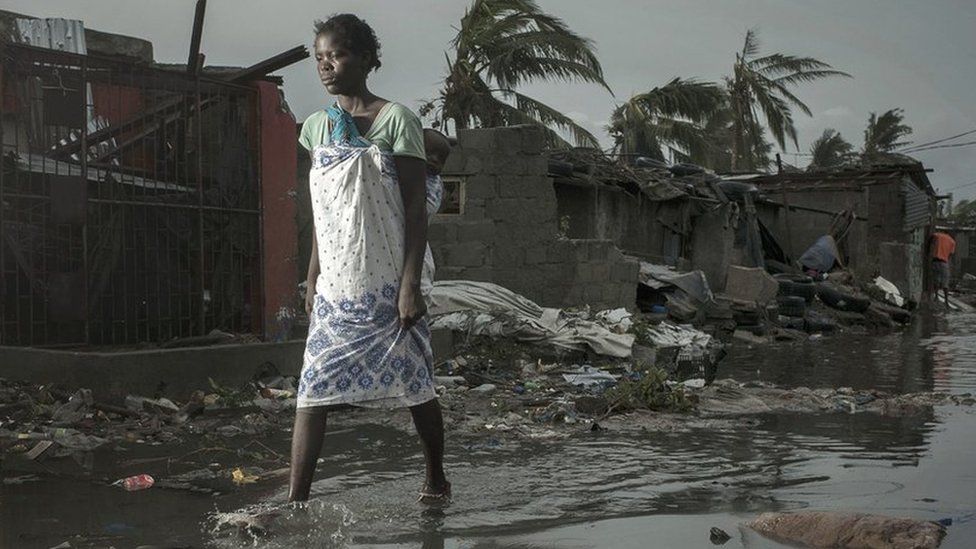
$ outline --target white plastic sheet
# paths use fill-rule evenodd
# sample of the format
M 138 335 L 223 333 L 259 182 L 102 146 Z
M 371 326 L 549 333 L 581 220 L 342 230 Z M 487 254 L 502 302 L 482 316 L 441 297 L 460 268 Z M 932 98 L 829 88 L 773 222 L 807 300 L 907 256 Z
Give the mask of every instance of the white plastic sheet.
M 546 343 L 559 347 L 576 350 L 588 348 L 601 355 L 625 358 L 630 356 L 634 338 L 632 334 L 615 333 L 596 322 L 570 316 L 560 309 L 544 308 L 530 300 L 505 288 L 492 283 L 462 280 L 435 281 L 430 297 L 431 303 L 429 310 L 432 328 L 446 328 L 478 335 L 486 335 L 494 337 L 510 337 L 523 341 Z

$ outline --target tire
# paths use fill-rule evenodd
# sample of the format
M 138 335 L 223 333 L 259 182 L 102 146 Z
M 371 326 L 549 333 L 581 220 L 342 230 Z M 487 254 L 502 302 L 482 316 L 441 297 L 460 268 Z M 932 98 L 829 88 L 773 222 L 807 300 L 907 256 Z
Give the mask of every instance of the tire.
M 781 296 L 777 298 L 777 301 L 780 315 L 791 317 L 804 317 L 806 310 L 806 302 L 804 298 L 797 296 L 789 295 L 791 296 Z
M 803 275 L 783 274 L 773 276 L 779 284 L 779 295 L 801 297 L 808 303 L 812 302 L 816 294 L 816 288 L 809 277 Z
M 790 295 L 801 297 L 805 300 L 806 303 L 811 303 L 816 296 L 817 292 L 815 285 L 811 283 L 792 282 L 791 284 L 789 296 Z
M 828 283 L 820 283 L 816 284 L 816 294 L 823 303 L 832 308 L 843 311 L 861 313 L 865 312 L 870 307 L 871 303 L 869 298 L 842 290 Z

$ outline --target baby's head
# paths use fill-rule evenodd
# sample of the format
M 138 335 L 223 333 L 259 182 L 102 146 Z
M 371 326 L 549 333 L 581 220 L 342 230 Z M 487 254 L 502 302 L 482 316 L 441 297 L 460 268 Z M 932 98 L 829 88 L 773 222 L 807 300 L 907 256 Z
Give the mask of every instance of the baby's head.
M 424 130 L 424 143 L 426 158 L 427 175 L 431 176 L 440 174 L 451 151 L 451 147 L 449 139 L 444 134 L 437 130 L 428 128 Z

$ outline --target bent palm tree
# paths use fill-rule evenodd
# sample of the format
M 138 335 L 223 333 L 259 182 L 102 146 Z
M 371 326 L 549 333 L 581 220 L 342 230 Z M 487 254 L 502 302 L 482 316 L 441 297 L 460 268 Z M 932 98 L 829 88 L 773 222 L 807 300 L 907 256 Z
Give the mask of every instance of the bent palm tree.
M 788 137 L 798 148 L 796 128 L 793 120 L 792 109 L 797 108 L 806 115 L 812 115 L 810 108 L 790 90 L 798 84 L 833 76 L 851 76 L 846 73 L 835 70 L 828 64 L 811 57 L 800 57 L 778 53 L 758 57 L 759 43 L 756 30 L 748 30 L 742 50 L 737 53 L 732 75 L 725 78 L 732 117 L 732 169 L 755 169 L 756 162 L 751 151 L 756 150 L 762 138 L 760 129 L 767 127 L 782 150 Z M 765 123 L 760 122 L 759 114 L 760 110 Z
M 837 166 L 843 164 L 849 160 L 854 147 L 842 137 L 840 133 L 833 129 L 826 129 L 823 133 L 812 145 L 810 150 L 812 157 L 810 165 L 812 167 L 823 168 Z
M 598 146 L 597 138 L 563 113 L 517 91 L 518 86 L 532 81 L 549 80 L 590 82 L 599 84 L 609 91 L 591 41 L 574 33 L 559 19 L 543 12 L 533 0 L 474 0 L 461 20 L 461 26 L 452 43 L 455 49 L 453 60 L 447 56 L 449 71 L 438 99 L 430 102 L 421 110 L 425 116 L 438 108 L 440 125 L 451 120 L 457 130 L 476 126 L 487 127 L 527 123 L 544 127 L 551 145 L 567 145 L 556 130 L 567 131 L 578 145 Z
M 647 92 L 636 95 L 613 111 L 607 131 L 614 140 L 614 151 L 623 155 L 643 155 L 664 161 L 663 147 L 668 147 L 674 155 L 684 158 L 704 155 L 710 146 L 709 138 L 704 126 L 708 119 L 721 109 L 724 104 L 723 92 L 716 84 L 688 79 L 675 78 L 663 86 L 654 88 Z
M 905 146 L 912 142 L 901 140 L 911 134 L 913 130 L 910 126 L 903 124 L 904 116 L 904 111 L 898 107 L 887 111 L 878 116 L 873 111 L 870 115 L 864 134 L 864 144 L 863 153 L 865 157 L 873 157 L 881 154 L 894 152 L 895 149 Z

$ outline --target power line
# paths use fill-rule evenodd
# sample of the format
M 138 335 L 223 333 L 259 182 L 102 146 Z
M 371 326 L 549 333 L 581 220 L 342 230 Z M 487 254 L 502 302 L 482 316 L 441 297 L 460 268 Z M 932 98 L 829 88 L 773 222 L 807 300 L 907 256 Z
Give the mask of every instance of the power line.
M 976 141 L 970 141 L 972 142 L 967 142 L 952 144 L 948 144 L 932 146 L 927 147 L 919 149 L 915 149 L 910 151 L 899 151 L 904 154 L 921 152 L 936 149 L 951 148 L 955 148 L 959 147 L 976 145 Z
M 976 133 L 976 129 L 974 129 L 960 134 L 945 138 L 925 143 L 917 144 L 911 146 L 907 146 L 899 151 L 897 152 L 909 152 L 915 149 L 926 147 L 961 137 L 975 133 Z

